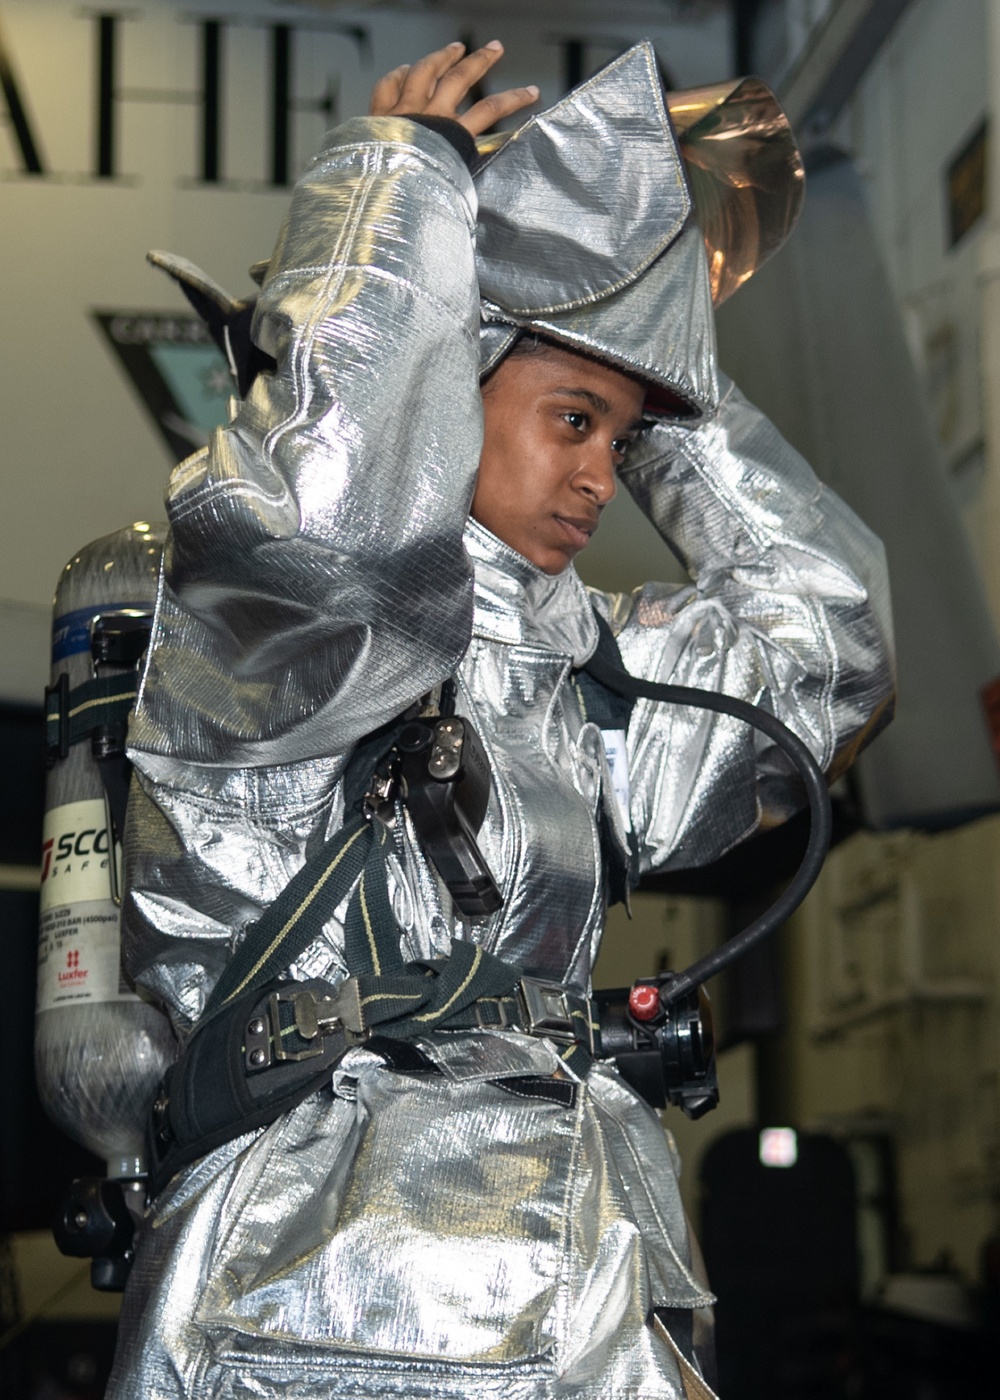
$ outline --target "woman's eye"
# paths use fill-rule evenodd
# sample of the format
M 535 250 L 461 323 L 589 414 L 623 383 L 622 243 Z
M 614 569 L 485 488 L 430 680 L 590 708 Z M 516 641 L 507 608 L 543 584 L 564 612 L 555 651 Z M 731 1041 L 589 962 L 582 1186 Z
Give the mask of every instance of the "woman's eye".
M 585 431 L 588 424 L 588 416 L 585 412 L 571 411 L 563 415 L 565 421 L 572 427 L 580 432 Z
M 627 437 L 615 439 L 612 444 L 612 449 L 615 454 L 623 457 L 633 442 L 633 438 Z

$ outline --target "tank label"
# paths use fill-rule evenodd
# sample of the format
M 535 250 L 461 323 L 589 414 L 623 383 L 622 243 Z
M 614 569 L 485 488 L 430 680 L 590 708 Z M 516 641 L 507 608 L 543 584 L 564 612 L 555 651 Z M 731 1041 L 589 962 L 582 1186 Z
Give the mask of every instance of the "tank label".
M 134 995 L 123 981 L 120 970 L 119 910 L 111 898 L 109 841 L 105 802 L 95 799 L 66 804 L 47 812 L 44 822 L 40 898 L 41 903 L 37 1007 L 42 1010 L 69 1003 L 133 1000 Z
M 40 896 L 43 913 L 55 907 L 111 898 L 109 855 L 110 844 L 105 803 L 99 798 L 62 805 L 49 811 L 44 818 Z

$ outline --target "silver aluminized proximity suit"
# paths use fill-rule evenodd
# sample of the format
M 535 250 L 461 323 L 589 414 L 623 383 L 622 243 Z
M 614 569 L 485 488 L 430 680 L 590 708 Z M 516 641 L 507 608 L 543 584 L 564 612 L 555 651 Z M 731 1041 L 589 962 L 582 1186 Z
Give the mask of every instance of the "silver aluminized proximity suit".
M 592 603 L 611 621 L 627 668 L 646 677 L 725 691 L 765 705 L 793 727 L 828 770 L 844 762 L 887 714 L 892 690 L 887 587 L 879 543 L 729 383 L 717 390 L 709 312 L 690 295 L 687 322 L 673 328 L 673 356 L 697 382 L 698 416 L 645 431 L 630 451 L 621 478 L 691 573 L 688 586 L 647 585 L 631 596 L 589 595 L 572 568 L 551 578 L 467 517 L 480 451 L 479 357 L 480 293 L 474 256 L 476 187 L 446 139 L 402 118 L 353 120 L 334 132 L 299 184 L 258 304 L 257 338 L 279 368 L 259 378 L 230 425 L 172 474 L 168 494 L 171 533 L 152 643 L 130 739 L 137 776 L 128 831 L 125 949 L 129 971 L 186 1033 L 245 928 L 345 815 L 341 778 L 352 745 L 451 673 L 493 764 L 493 791 L 480 843 L 505 897 L 501 912 L 473 922 L 458 915 L 403 818 L 394 831 L 389 884 L 407 958 L 446 956 L 453 939 L 472 940 L 533 973 L 586 993 L 607 904 L 597 821 L 602 804 L 621 832 L 599 729 L 584 721 L 570 673 L 597 645 Z M 514 1030 L 435 1032 L 420 1044 L 442 1073 L 431 1078 L 394 1072 L 363 1047 L 348 1052 L 332 1084 L 268 1128 L 233 1140 L 176 1176 L 151 1207 L 126 1295 L 111 1397 L 518 1397 L 671 1397 L 698 1394 L 699 1376 L 647 1322 L 652 1307 L 700 1316 L 712 1299 L 693 1262 L 669 1145 L 656 1116 L 607 1065 L 597 1063 L 566 1104 L 519 1096 L 517 1077 L 560 1072 L 559 1046 Z M 643 871 L 706 862 L 796 806 L 796 785 L 774 750 L 735 721 L 640 701 L 629 725 L 630 815 Z M 292 975 L 345 977 L 342 923 L 334 918 Z

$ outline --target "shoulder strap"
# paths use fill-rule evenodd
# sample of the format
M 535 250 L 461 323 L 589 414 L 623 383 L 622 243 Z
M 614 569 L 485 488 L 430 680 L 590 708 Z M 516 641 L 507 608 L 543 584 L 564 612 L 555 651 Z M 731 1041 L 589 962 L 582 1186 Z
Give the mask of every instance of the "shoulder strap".
M 601 730 L 626 731 L 637 699 L 609 687 L 594 671 L 624 673 L 625 668 L 615 636 L 605 618 L 593 608 L 598 630 L 598 644 L 594 654 L 582 667 L 573 671 L 572 680 L 576 689 L 585 721 L 595 723 Z M 609 907 L 623 902 L 630 913 L 629 892 L 638 886 L 638 850 L 634 832 L 628 831 L 628 850 L 622 848 L 620 838 L 616 838 L 603 807 L 599 815 L 599 837 L 607 875 Z
M 203 1013 L 203 1022 L 248 990 L 265 985 L 288 967 L 319 935 L 323 926 L 359 880 L 373 848 L 373 828 L 363 817 L 354 816 L 304 864 L 264 913 L 248 930 L 215 986 Z
M 360 1029 L 378 1026 L 387 1035 L 405 1040 L 455 1021 L 479 998 L 509 994 L 523 972 L 474 943 L 453 940 L 449 956 L 436 965 L 404 964 L 400 947 L 401 932 L 390 905 L 385 860 L 390 835 L 381 821 L 355 815 L 301 868 L 277 898 L 248 930 L 211 994 L 197 1029 L 256 989 L 260 989 L 280 975 L 306 950 L 341 903 L 350 896 L 345 921 L 345 959 L 350 977 L 357 982 Z
M 579 696 L 585 719 L 606 730 L 626 730 L 636 702 L 635 697 L 627 696 L 608 687 L 590 670 L 593 659 L 603 660 L 605 668 L 621 671 L 625 669 L 617 642 L 609 624 L 595 607 L 593 610 L 598 629 L 598 644 L 592 659 L 571 674 Z

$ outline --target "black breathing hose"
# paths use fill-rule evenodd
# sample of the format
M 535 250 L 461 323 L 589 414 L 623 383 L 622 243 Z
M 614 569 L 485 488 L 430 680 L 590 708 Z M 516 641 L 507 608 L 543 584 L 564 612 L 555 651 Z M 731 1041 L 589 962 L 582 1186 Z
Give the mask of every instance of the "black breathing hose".
M 644 680 L 614 666 L 595 653 L 583 668 L 606 688 L 631 699 L 641 698 L 704 709 L 732 716 L 765 733 L 788 756 L 804 781 L 811 819 L 808 847 L 793 878 L 778 899 L 760 916 L 710 954 L 698 960 L 666 983 L 660 995 L 664 1005 L 673 1003 L 747 953 L 755 945 L 783 924 L 801 903 L 819 875 L 831 842 L 832 812 L 825 776 L 805 744 L 783 723 L 760 707 L 724 694 Z

